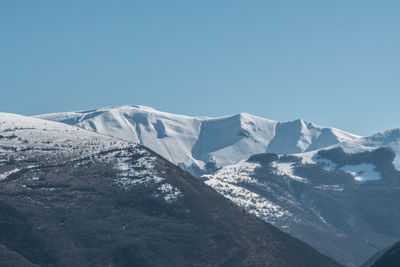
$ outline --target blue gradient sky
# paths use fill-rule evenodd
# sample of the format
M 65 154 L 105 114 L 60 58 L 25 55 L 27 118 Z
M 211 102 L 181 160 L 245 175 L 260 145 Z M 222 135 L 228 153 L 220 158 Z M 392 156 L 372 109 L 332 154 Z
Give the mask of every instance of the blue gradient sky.
M 20 113 L 25 115 L 129 104 L 147 105 L 165 111 L 182 114 L 215 116 L 246 112 L 276 120 L 292 120 L 298 118 L 364 135 L 400 125 L 400 1 L 339 0 L 335 1 L 256 1 L 193 1 L 189 0 L 131 1 L 57 1 L 5 0 L 0 2 L 0 111 Z

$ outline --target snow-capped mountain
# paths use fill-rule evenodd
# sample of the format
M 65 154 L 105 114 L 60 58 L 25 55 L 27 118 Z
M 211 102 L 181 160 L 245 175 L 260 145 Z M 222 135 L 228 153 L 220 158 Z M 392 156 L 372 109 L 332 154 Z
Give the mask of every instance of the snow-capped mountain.
M 237 115 L 217 118 L 197 117 L 190 117 L 162 112 L 144 106 L 124 106 L 84 111 L 49 114 L 37 116 L 44 119 L 66 123 L 147 146 L 179 166 L 198 176 L 223 195 L 251 213 L 308 243 L 342 263 L 351 266 L 359 265 L 372 254 L 400 238 L 400 228 L 396 225 L 399 220 L 400 171 L 400 128 L 385 131 L 366 137 L 358 136 L 333 128 L 323 127 L 300 120 L 289 122 L 278 122 L 243 113 Z
M 232 116 L 214 118 L 200 117 L 191 117 L 161 112 L 148 107 L 140 106 L 122 106 L 111 108 L 103 108 L 94 110 L 48 114 L 36 116 L 40 118 L 70 124 L 100 133 L 147 146 L 177 165 L 196 173 L 196 169 L 207 170 L 235 163 L 245 159 L 254 154 L 268 152 L 283 154 L 290 154 L 311 151 L 344 142 L 353 142 L 361 137 L 333 128 L 323 127 L 300 120 L 288 122 L 279 122 L 243 113 Z
M 7 266 L 261 266 L 266 264 L 272 266 L 339 266 L 333 260 L 319 253 L 313 248 L 255 217 L 248 214 L 193 176 L 146 148 L 139 145 L 65 124 L 0 112 L 0 266 Z

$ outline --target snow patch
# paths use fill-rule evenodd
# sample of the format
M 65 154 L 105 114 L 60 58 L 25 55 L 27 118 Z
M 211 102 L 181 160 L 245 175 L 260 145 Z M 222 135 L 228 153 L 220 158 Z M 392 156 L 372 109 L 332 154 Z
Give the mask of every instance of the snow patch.
M 260 196 L 260 195 L 242 187 L 241 184 L 245 183 L 260 186 L 272 193 L 272 189 L 265 184 L 261 184 L 254 178 L 252 176 L 256 168 L 261 164 L 242 161 L 236 164 L 225 166 L 216 173 L 211 175 L 203 175 L 202 178 L 206 179 L 205 183 L 213 188 L 218 192 L 249 212 L 259 217 L 268 222 L 274 224 L 279 218 L 284 217 L 292 216 L 291 213 L 264 197 Z
M 116 167 L 120 172 L 118 176 L 113 182 L 127 190 L 131 189 L 134 185 L 148 185 L 157 184 L 162 182 L 166 179 L 158 176 L 155 167 L 156 157 L 150 156 L 150 153 L 143 150 L 137 150 L 133 152 L 121 151 L 115 152 L 107 157 L 111 157 L 117 160 Z M 135 160 L 132 159 L 139 153 L 141 157 Z
M 233 184 L 242 183 L 258 184 L 257 180 L 252 177 L 254 170 L 261 165 L 257 163 L 253 163 L 242 161 L 236 164 L 226 166 L 219 170 L 217 173 L 209 175 L 203 175 L 201 178 L 218 180 Z
M 354 176 L 356 181 L 361 181 L 359 182 L 378 180 L 382 179 L 380 173 L 375 170 L 375 165 L 366 163 L 362 163 L 357 165 L 346 165 L 339 168 L 341 170 Z M 324 169 L 330 171 L 338 169 L 337 164 L 328 159 L 323 158 L 318 155 L 318 151 L 314 151 L 312 152 L 304 153 L 297 155 L 302 158 L 302 162 L 310 164 L 316 164 L 320 163 Z M 357 153 L 365 151 L 369 151 L 373 149 L 367 148 L 363 146 L 355 148 L 352 148 L 348 146 L 344 146 L 343 148 L 346 153 Z M 394 162 L 395 167 L 397 162 Z
M 275 161 L 271 164 L 275 169 L 275 173 L 279 175 L 283 175 L 300 182 L 306 183 L 307 181 L 306 179 L 301 177 L 294 174 L 294 169 L 293 171 L 294 165 L 294 163 L 290 163 Z
M 21 169 L 17 168 L 6 172 L 2 174 L 0 174 L 0 181 L 7 179 L 8 177 L 9 176 L 20 171 L 20 170 Z
M 157 193 L 154 194 L 155 197 L 163 197 L 166 202 L 171 203 L 175 201 L 179 198 L 183 196 L 182 192 L 177 188 L 168 183 L 164 183 L 160 185 L 157 190 Z
M 250 191 L 244 188 L 232 184 L 217 180 L 213 179 L 206 181 L 206 184 L 210 186 L 223 195 L 238 205 L 243 208 L 248 212 L 255 215 L 260 218 L 270 223 L 274 224 L 278 218 L 291 216 L 291 214 L 278 205 L 273 203 L 272 202 L 256 193 Z
M 373 164 L 361 163 L 363 164 L 355 165 L 347 165 L 340 168 L 342 170 L 353 175 L 354 176 L 356 181 L 358 181 L 362 182 L 367 181 L 379 180 L 381 179 L 381 175 L 376 170 L 375 172 L 375 167 Z
M 37 166 L 35 165 L 31 165 L 21 168 L 16 168 L 12 170 L 5 172 L 1 174 L 0 175 L 0 181 L 7 179 L 10 175 L 20 172 L 22 170 L 27 169 L 31 169 Z
M 329 191 L 343 191 L 343 187 L 342 187 L 338 185 L 315 185 L 317 186 L 312 186 L 315 188 L 320 190 Z

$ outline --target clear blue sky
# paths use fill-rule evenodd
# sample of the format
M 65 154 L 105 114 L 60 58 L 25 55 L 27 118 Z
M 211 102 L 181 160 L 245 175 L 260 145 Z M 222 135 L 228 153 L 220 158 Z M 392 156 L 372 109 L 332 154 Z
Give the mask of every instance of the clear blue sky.
M 362 135 L 367 135 L 381 130 L 400 126 L 400 1 L 369 0 L 301 1 L 233 0 L 219 1 L 163 0 L 155 1 L 81 0 L 48 1 L 34 0 L 1 0 L 0 8 L 0 111 L 20 113 L 25 115 L 129 104 L 147 105 L 165 111 L 190 115 L 218 116 L 245 112 L 277 120 L 291 120 L 300 118 L 320 124 L 339 128 Z

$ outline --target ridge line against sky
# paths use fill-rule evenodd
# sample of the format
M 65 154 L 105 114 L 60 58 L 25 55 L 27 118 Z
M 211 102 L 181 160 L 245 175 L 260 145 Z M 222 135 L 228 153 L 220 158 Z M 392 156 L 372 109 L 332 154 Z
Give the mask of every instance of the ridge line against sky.
M 106 106 L 92 109 L 88 109 L 84 110 L 84 109 L 68 111 L 53 112 L 49 113 L 33 114 L 29 116 L 41 118 L 41 115 L 61 114 L 66 113 L 95 112 L 109 109 L 117 109 L 127 107 L 132 107 L 143 108 L 153 110 L 156 112 L 162 113 L 174 116 L 183 116 L 191 118 L 210 119 L 219 119 L 230 118 L 242 114 L 246 114 L 252 117 L 256 117 L 262 119 L 273 121 L 279 123 L 283 122 L 283 123 L 296 121 L 301 120 L 307 123 L 310 123 L 320 127 L 329 128 L 333 128 L 339 130 L 344 131 L 350 134 L 357 135 L 351 132 L 329 125 L 324 125 L 311 121 L 306 120 L 302 118 L 299 118 L 291 120 L 276 120 L 272 118 L 268 118 L 260 116 L 246 112 L 240 112 L 235 114 L 221 115 L 214 116 L 194 115 L 189 115 L 181 113 L 173 113 L 168 111 L 162 110 L 157 109 L 149 106 L 140 105 L 136 105 L 132 104 L 128 105 L 115 106 Z M 394 127 L 392 128 L 384 129 L 365 136 L 359 135 L 357 136 L 363 137 L 367 137 L 385 131 L 400 128 L 398 127 Z
M 400 126 L 398 100 L 400 96 L 400 33 L 399 1 L 281 1 L 214 1 L 107 1 L 103 0 L 73 1 L 7 1 L 0 1 L 0 111 L 29 115 L 98 108 L 104 106 L 118 106 L 131 103 L 153 107 L 158 110 L 191 116 L 221 116 L 243 112 L 278 121 L 290 121 L 300 118 L 310 122 L 340 129 L 363 136 Z

